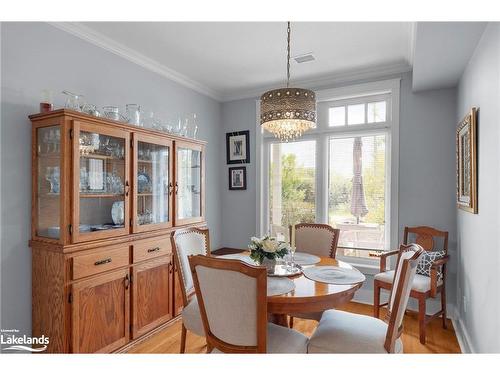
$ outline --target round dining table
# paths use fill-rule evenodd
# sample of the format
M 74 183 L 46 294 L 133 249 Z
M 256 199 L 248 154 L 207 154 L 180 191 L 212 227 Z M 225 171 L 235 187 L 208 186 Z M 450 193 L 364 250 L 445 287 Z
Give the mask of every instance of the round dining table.
M 312 280 L 301 274 L 289 277 L 295 284 L 295 289 L 285 294 L 270 296 L 267 297 L 267 309 L 270 321 L 284 326 L 288 326 L 287 315 L 295 313 L 302 313 L 321 312 L 338 307 L 350 301 L 353 297 L 356 291 L 362 286 L 362 282 L 354 284 L 330 284 Z M 305 265 L 301 267 L 305 268 L 315 266 L 336 266 L 344 268 L 353 268 L 350 264 L 328 257 L 320 257 L 320 262 L 313 265 Z M 241 255 L 248 255 L 250 252 L 242 252 Z

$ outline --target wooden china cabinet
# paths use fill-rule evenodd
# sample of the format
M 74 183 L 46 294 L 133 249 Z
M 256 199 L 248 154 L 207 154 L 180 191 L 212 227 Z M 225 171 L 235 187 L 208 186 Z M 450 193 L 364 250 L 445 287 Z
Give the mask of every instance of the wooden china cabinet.
M 182 304 L 177 275 L 173 265 L 170 232 L 181 226 L 205 226 L 205 142 L 181 137 L 67 110 L 59 110 L 30 116 L 32 123 L 32 259 L 32 335 L 49 337 L 48 353 L 88 353 L 122 351 L 164 327 L 181 312 Z

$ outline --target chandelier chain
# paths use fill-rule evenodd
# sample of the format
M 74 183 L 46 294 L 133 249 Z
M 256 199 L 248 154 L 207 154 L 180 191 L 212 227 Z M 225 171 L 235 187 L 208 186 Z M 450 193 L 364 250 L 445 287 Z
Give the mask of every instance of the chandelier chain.
M 290 75 L 290 36 L 291 32 L 290 23 L 288 20 L 287 25 L 287 88 L 289 87 Z

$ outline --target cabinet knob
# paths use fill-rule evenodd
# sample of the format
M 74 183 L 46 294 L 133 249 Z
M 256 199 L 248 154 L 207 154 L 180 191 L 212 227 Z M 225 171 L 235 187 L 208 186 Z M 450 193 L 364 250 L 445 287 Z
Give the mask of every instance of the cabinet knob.
M 179 187 L 177 181 L 175 184 L 175 194 L 177 195 Z
M 173 190 L 173 186 L 172 182 L 169 182 L 168 187 L 168 192 L 169 196 L 172 195 Z
M 128 273 L 125 277 L 125 289 L 128 290 L 130 283 L 130 279 Z

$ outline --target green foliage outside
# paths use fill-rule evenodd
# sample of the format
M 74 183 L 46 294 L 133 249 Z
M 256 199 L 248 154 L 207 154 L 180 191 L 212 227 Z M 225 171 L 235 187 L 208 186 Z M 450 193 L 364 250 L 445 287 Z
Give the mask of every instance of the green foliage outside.
M 281 157 L 282 183 L 282 212 L 281 224 L 284 228 L 293 223 L 315 222 L 315 173 L 314 168 L 308 168 L 298 164 L 295 154 L 286 154 Z M 369 211 L 365 217 L 361 218 L 361 222 L 374 223 L 383 225 L 385 220 L 385 198 L 384 194 L 385 186 L 385 137 L 374 136 L 374 164 L 369 166 L 363 166 L 363 179 L 366 203 Z M 349 220 L 355 220 L 350 211 L 350 204 L 352 188 L 352 178 L 330 171 L 329 202 L 329 212 L 330 222 Z M 270 181 L 272 181 L 273 166 L 271 163 L 271 172 Z M 271 218 L 271 222 L 275 223 L 279 220 Z M 270 192 L 272 201 L 273 188 Z

